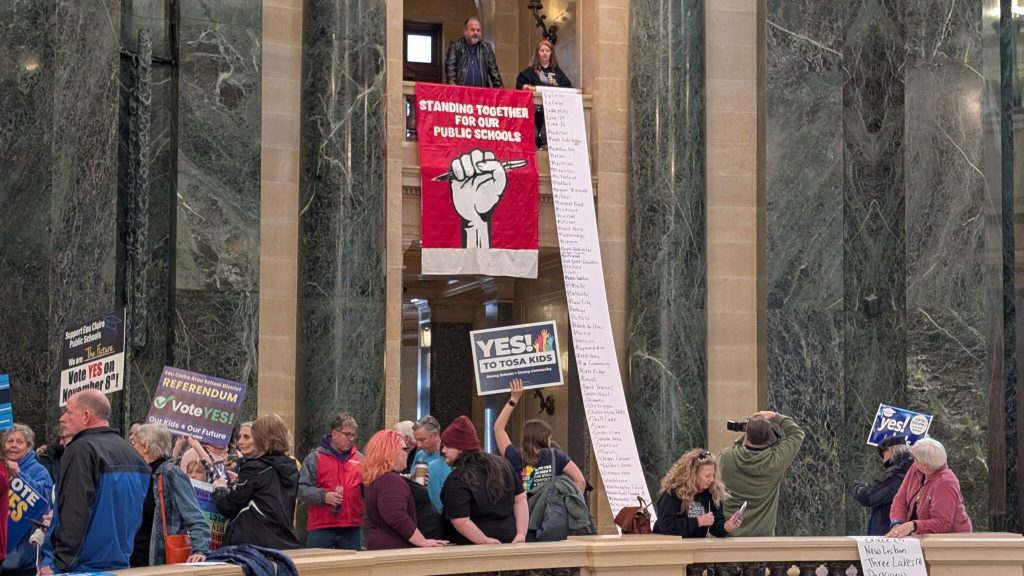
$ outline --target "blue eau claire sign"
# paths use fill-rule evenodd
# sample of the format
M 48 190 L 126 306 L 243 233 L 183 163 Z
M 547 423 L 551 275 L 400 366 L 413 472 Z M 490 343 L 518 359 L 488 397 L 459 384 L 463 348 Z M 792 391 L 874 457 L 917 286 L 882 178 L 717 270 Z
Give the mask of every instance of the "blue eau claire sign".
M 909 444 L 913 444 L 926 435 L 934 416 L 908 410 L 903 408 L 880 404 L 867 441 L 867 445 L 876 446 L 886 438 L 899 435 L 906 436 Z
M 521 378 L 525 388 L 538 388 L 562 384 L 561 350 L 557 339 L 555 321 L 535 323 L 474 331 L 470 333 L 478 395 L 485 395 L 510 391 L 511 379 Z

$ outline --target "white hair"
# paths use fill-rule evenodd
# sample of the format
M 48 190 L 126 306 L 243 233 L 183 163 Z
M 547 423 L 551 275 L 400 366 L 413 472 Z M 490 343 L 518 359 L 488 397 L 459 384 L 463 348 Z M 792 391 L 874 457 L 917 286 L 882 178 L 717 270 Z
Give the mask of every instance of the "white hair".
M 171 432 L 164 424 L 147 423 L 140 426 L 136 432 L 136 441 L 147 445 L 148 455 L 156 459 L 169 457 L 172 455 L 173 443 Z
M 943 445 L 938 441 L 932 438 L 922 438 L 915 443 L 911 448 L 911 453 L 914 459 L 929 468 L 934 469 L 940 468 L 947 463 L 947 454 Z
M 399 422 L 393 426 L 394 430 L 400 433 L 406 438 L 413 440 L 415 439 L 413 434 L 415 422 L 406 420 Z

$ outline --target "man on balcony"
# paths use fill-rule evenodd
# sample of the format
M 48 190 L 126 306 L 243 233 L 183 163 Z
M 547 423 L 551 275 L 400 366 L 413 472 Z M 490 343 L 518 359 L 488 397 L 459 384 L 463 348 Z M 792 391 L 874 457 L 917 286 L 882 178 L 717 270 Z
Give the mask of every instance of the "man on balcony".
M 469 86 L 496 88 L 504 88 L 498 69 L 493 49 L 487 42 L 481 40 L 482 28 L 479 18 L 471 17 L 464 22 L 463 37 L 451 42 L 447 49 L 445 67 L 446 83 Z
M 744 435 L 731 446 L 725 449 L 720 456 L 722 479 L 732 497 L 723 502 L 725 515 L 727 519 L 747 502 L 742 525 L 733 531 L 729 536 L 775 536 L 780 483 L 802 444 L 805 434 L 792 418 L 770 411 L 756 412 L 746 423 Z

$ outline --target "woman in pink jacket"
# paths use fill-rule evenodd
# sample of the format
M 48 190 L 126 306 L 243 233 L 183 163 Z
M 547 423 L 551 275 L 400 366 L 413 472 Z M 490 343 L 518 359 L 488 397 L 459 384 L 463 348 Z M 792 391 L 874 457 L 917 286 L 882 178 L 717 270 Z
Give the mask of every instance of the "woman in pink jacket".
M 911 447 L 914 464 L 905 477 L 892 503 L 890 514 L 891 528 L 885 537 L 896 538 L 920 534 L 973 532 L 972 524 L 965 508 L 958 479 L 948 467 L 946 451 L 941 443 L 931 438 L 923 438 Z

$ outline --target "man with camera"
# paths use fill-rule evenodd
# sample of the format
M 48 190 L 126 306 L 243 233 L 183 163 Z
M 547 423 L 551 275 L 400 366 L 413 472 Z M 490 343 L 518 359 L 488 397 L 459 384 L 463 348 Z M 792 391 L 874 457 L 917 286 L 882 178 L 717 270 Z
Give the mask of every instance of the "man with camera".
M 770 411 L 762 411 L 754 414 L 746 422 L 729 422 L 729 430 L 744 431 L 743 436 L 720 454 L 722 479 L 731 495 L 723 504 L 726 517 L 730 517 L 747 502 L 742 525 L 735 529 L 729 536 L 774 536 L 781 479 L 794 459 L 803 441 L 805 434 L 792 418 Z

